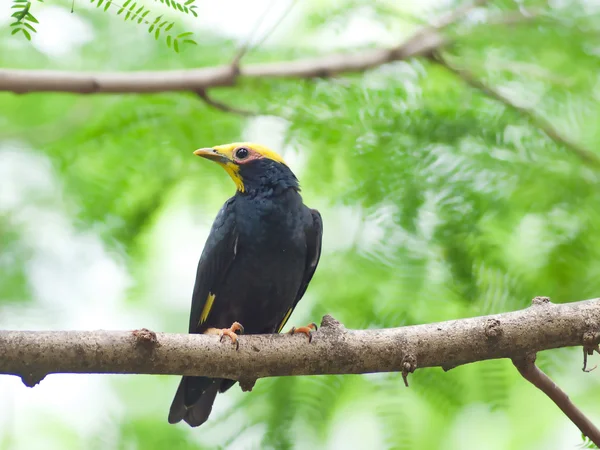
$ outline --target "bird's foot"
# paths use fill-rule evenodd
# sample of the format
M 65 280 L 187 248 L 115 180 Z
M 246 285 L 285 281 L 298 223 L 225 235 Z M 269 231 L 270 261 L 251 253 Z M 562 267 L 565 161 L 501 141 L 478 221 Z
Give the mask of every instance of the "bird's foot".
M 313 330 L 317 331 L 318 327 L 317 327 L 316 323 L 313 322 L 306 326 L 295 328 L 297 327 L 292 327 L 292 328 L 289 332 L 289 334 L 295 334 L 302 333 L 307 335 L 309 343 L 312 341 Z
M 220 338 L 220 343 L 226 335 L 231 339 L 231 340 L 236 346 L 236 350 L 240 349 L 239 348 L 239 343 L 236 331 L 240 331 L 240 334 L 243 334 L 245 328 L 238 322 L 234 322 L 230 328 L 225 328 L 220 330 L 219 334 Z

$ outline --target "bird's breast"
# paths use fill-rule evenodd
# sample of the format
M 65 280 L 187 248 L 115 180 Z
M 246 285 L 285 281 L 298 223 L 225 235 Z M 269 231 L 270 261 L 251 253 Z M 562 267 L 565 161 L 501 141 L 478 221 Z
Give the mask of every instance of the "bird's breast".
M 238 321 L 244 325 L 247 333 L 273 332 L 276 328 L 289 308 L 293 305 L 303 276 L 306 256 L 304 247 L 285 240 L 275 238 L 265 239 L 259 243 L 249 237 L 244 238 L 240 236 L 235 262 L 228 273 L 221 294 L 223 309 L 222 317 L 226 318 L 223 323 Z

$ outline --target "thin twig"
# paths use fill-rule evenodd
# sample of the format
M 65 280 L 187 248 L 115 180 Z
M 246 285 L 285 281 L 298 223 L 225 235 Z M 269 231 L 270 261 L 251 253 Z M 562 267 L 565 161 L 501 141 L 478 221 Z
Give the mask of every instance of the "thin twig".
M 448 70 L 462 79 L 465 83 L 478 90 L 484 94 L 502 103 L 517 112 L 544 132 L 549 137 L 569 150 L 585 162 L 595 167 L 600 167 L 600 157 L 559 132 L 551 123 L 528 108 L 518 105 L 514 101 L 479 79 L 467 69 L 456 67 L 450 63 L 441 55 L 439 51 L 435 51 L 432 59 Z
M 235 67 L 238 67 L 241 60 L 245 54 L 249 51 L 251 43 L 255 35 L 258 31 L 263 23 L 268 14 L 269 11 L 275 3 L 275 0 L 272 0 L 265 9 L 265 10 L 248 35 L 244 43 L 239 49 L 233 59 L 231 64 Z
M 263 36 L 258 42 L 253 45 L 252 50 L 260 47 L 272 34 L 279 26 L 285 19 L 292 10 L 296 4 L 298 0 L 291 0 L 286 9 L 280 17 L 277 22 L 273 24 L 273 25 Z
M 484 26 L 508 26 L 525 24 L 532 21 L 544 19 L 543 18 L 544 9 L 528 9 L 521 8 L 517 11 L 505 12 L 490 15 Z
M 453 10 L 451 10 L 439 16 L 430 22 L 430 26 L 435 29 L 440 30 L 452 25 L 457 22 L 465 16 L 474 9 L 478 7 L 485 6 L 490 0 L 475 0 L 472 2 L 467 2 L 459 7 Z
M 255 116 L 260 115 L 260 113 L 252 111 L 230 106 L 222 102 L 215 100 L 209 96 L 206 90 L 198 90 L 196 93 L 205 103 L 219 110 L 224 112 L 233 113 L 244 116 Z
M 520 76 L 525 74 L 537 78 L 544 79 L 552 83 L 568 87 L 572 86 L 574 83 L 571 79 L 557 75 L 551 71 L 543 68 L 538 65 L 521 61 L 500 59 L 501 58 L 495 58 L 485 62 L 486 69 L 488 69 L 511 73 Z
M 231 64 L 232 70 L 237 75 L 241 74 L 239 64 L 244 55 L 252 49 L 260 46 L 264 42 L 286 17 L 293 7 L 297 0 L 292 0 L 282 15 L 257 43 L 251 46 L 251 42 L 263 23 L 275 1 L 270 2 L 261 18 L 257 21 L 254 27 L 248 36 L 245 42 L 240 48 L 234 57 Z M 212 99 L 208 94 L 206 89 L 199 89 L 195 92 L 205 103 L 221 111 L 233 113 L 245 116 L 254 116 L 259 115 L 259 113 L 230 106 L 224 103 Z
M 513 363 L 521 375 L 528 381 L 548 396 L 561 410 L 581 431 L 586 436 L 597 446 L 600 446 L 600 430 L 584 415 L 582 411 L 575 406 L 564 391 L 563 391 L 542 371 L 535 365 L 535 354 L 528 357 L 513 359 Z

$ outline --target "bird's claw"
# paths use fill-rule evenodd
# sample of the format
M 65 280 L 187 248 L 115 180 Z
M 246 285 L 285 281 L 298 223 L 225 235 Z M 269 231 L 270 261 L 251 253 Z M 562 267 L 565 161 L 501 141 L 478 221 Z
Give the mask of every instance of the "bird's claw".
M 289 332 L 289 334 L 295 334 L 302 333 L 308 336 L 308 340 L 309 344 L 312 340 L 313 332 L 318 330 L 317 324 L 313 322 L 309 324 L 309 325 L 301 327 L 292 327 L 292 328 Z
M 238 322 L 234 322 L 230 328 L 225 328 L 220 331 L 219 336 L 220 336 L 219 340 L 221 343 L 225 336 L 228 336 L 231 340 L 236 346 L 236 350 L 239 350 L 239 345 L 238 336 L 235 331 L 239 331 L 242 335 L 244 332 L 244 327 Z

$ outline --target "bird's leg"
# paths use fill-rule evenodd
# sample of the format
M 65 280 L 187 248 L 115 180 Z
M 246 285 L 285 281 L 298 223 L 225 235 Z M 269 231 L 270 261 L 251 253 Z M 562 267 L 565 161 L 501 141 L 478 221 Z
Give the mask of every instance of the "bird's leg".
M 294 335 L 292 334 L 302 333 L 307 335 L 309 343 L 312 341 L 313 328 L 316 332 L 318 328 L 316 324 L 316 323 L 313 322 L 306 326 L 300 327 L 292 327 L 292 328 L 288 333 Z
M 237 337 L 236 331 L 239 331 L 242 335 L 244 332 L 244 327 L 238 322 L 234 322 L 230 328 L 216 329 L 218 328 L 208 328 L 204 334 L 215 334 L 219 335 L 219 339 L 220 343 L 226 335 L 232 340 L 230 341 L 236 345 L 236 350 L 239 349 L 239 343 Z

